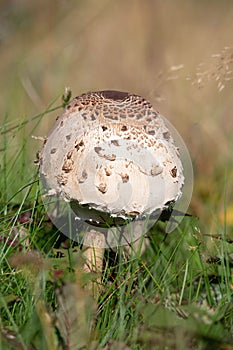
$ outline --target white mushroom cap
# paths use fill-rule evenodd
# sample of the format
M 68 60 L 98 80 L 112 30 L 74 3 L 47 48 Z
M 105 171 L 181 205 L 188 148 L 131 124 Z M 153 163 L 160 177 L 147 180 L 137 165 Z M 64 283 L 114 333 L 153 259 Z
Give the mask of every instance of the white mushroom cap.
M 155 210 L 164 208 L 167 203 L 177 200 L 181 195 L 181 191 L 184 181 L 183 170 L 178 150 L 162 118 L 152 107 L 149 102 L 138 96 L 125 93 L 112 92 L 108 91 L 84 94 L 74 99 L 67 107 L 65 111 L 57 121 L 44 146 L 41 158 L 41 172 L 46 180 L 50 187 L 69 201 L 78 201 L 80 205 L 87 204 L 92 208 L 119 216 L 123 214 L 133 215 L 147 213 L 151 214 Z
M 40 165 L 40 172 L 50 190 L 69 202 L 76 203 L 81 216 L 97 221 L 98 215 L 106 214 L 112 217 L 122 218 L 142 216 L 163 210 L 169 203 L 175 202 L 181 197 L 184 180 L 183 169 L 178 150 L 171 135 L 162 118 L 153 108 L 151 104 L 140 96 L 123 92 L 111 91 L 101 91 L 84 94 L 75 98 L 67 106 L 64 112 L 57 120 L 45 143 L 41 154 Z M 89 208 L 83 213 L 81 208 Z

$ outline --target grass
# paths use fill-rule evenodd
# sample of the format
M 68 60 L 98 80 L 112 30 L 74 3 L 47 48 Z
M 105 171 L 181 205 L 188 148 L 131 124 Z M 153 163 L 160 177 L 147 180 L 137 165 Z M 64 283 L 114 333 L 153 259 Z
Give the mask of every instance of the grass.
M 0 41 L 1 105 L 6 114 L 1 113 L 0 140 L 0 349 L 110 349 L 114 350 L 139 349 L 233 349 L 232 268 L 233 187 L 232 136 L 232 1 L 179 1 L 179 7 L 175 1 L 114 1 L 94 2 L 90 0 L 49 2 L 44 0 L 33 2 L 27 0 L 19 2 L 1 2 L 1 36 Z M 37 167 L 33 162 L 42 143 L 39 139 L 31 139 L 32 135 L 46 135 L 60 104 L 56 101 L 50 102 L 55 95 L 60 95 L 66 83 L 78 94 L 85 91 L 111 88 L 138 93 L 147 98 L 173 122 L 184 138 L 192 155 L 195 173 L 195 186 L 191 207 L 199 218 L 185 218 L 175 232 L 165 236 L 163 224 L 158 225 L 151 230 L 149 247 L 142 256 L 130 257 L 126 260 L 122 251 L 106 253 L 100 296 L 98 302 L 89 297 L 82 287 L 94 277 L 80 274 L 81 254 L 77 246 L 68 247 L 47 217 L 40 196 Z M 46 111 L 29 118 L 25 117 L 42 110 Z
M 209 235 L 200 219 L 187 217 L 174 232 L 166 236 L 163 224 L 158 224 L 150 230 L 150 244 L 142 256 L 137 254 L 126 259 L 123 250 L 119 249 L 116 253 L 106 250 L 101 292 L 97 302 L 82 287 L 96 276 L 83 275 L 81 271 L 82 256 L 79 247 L 72 245 L 67 247 L 60 234 L 47 218 L 40 196 L 37 165 L 33 166 L 28 153 L 30 142 L 26 136 L 33 134 L 43 118 L 57 107 L 51 105 L 44 113 L 15 125 L 9 122 L 7 116 L 1 127 L 2 136 L 0 190 L 1 198 L 0 219 L 0 266 L 1 270 L 0 283 L 0 326 L 1 330 L 0 349 L 49 349 L 129 349 L 233 349 L 233 313 L 232 242 L 228 236 L 228 226 L 218 223 L 218 235 Z

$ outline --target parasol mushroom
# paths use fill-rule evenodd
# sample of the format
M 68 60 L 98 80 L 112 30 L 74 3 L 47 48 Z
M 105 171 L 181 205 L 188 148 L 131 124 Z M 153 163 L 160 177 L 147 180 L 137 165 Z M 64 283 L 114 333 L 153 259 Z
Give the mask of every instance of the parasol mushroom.
M 87 259 L 84 267 L 86 271 L 100 271 L 102 266 L 104 247 L 127 244 L 136 239 L 145 232 L 143 224 L 148 216 L 156 221 L 162 212 L 181 197 L 184 180 L 183 169 L 178 149 L 163 119 L 147 100 L 137 95 L 118 91 L 101 91 L 82 94 L 71 101 L 57 120 L 44 145 L 40 158 L 40 171 L 42 178 L 48 189 L 48 195 L 56 195 L 70 206 L 77 222 L 85 223 L 87 229 L 82 242 Z M 131 231 L 122 241 L 117 234 L 124 228 L 125 232 L 130 223 Z

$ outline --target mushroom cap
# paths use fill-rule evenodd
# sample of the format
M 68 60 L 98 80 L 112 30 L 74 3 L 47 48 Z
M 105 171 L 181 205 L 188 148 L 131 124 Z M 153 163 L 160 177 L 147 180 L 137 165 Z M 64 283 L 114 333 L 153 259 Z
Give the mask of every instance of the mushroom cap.
M 124 92 L 112 91 L 100 91 L 83 94 L 75 98 L 67 105 L 65 110 L 57 120 L 44 145 L 40 159 L 40 172 L 50 192 L 58 195 L 66 201 L 71 203 L 77 215 L 87 220 L 99 222 L 101 217 L 108 217 L 124 219 L 153 214 L 166 208 L 171 202 L 175 202 L 181 197 L 184 180 L 183 169 L 178 149 L 162 117 L 147 100 L 137 95 Z

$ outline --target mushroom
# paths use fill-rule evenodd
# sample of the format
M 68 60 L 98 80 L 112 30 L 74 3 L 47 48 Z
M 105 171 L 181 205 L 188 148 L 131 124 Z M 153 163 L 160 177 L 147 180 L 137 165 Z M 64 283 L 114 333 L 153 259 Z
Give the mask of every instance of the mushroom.
M 100 91 L 82 94 L 71 101 L 57 120 L 45 143 L 40 156 L 40 172 L 44 186 L 47 188 L 47 196 L 56 196 L 71 208 L 77 227 L 82 223 L 80 231 L 84 232 L 83 237 L 84 253 L 87 258 L 84 268 L 87 271 L 100 271 L 102 267 L 104 248 L 111 246 L 126 245 L 137 239 L 148 229 L 148 224 L 145 229 L 145 220 L 149 217 L 150 226 L 158 219 L 162 211 L 181 198 L 184 181 L 183 169 L 178 149 L 175 144 L 172 136 L 161 116 L 146 99 L 134 94 L 115 91 Z

